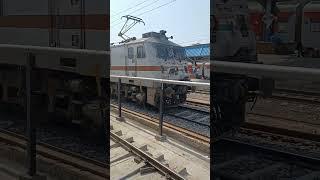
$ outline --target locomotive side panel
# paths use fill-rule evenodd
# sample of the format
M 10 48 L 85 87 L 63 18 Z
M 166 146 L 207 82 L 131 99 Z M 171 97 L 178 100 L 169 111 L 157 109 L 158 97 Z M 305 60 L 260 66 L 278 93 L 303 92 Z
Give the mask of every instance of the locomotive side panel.
M 156 61 L 152 55 L 151 49 L 148 48 L 148 43 L 136 43 L 138 44 L 123 45 L 111 47 L 111 75 L 129 76 L 138 77 L 157 78 L 161 78 L 161 72 L 158 72 L 158 74 L 155 74 L 155 68 L 160 68 L 160 63 L 154 64 Z M 136 80 L 134 81 L 130 81 L 125 79 L 121 81 L 126 84 L 132 84 L 137 86 L 152 87 L 159 86 L 152 82 L 148 81 L 140 81 Z M 137 47 L 145 47 L 144 58 L 137 58 Z

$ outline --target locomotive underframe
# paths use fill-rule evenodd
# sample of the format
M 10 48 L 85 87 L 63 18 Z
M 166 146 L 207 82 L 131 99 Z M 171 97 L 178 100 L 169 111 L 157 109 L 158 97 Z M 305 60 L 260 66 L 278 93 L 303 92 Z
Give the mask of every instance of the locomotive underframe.
M 247 77 L 245 76 L 226 74 L 214 73 L 216 74 L 211 74 L 213 77 L 213 95 L 212 99 L 213 103 L 212 107 L 213 117 L 213 130 L 212 132 L 214 137 L 218 137 L 222 135 L 227 132 L 231 132 L 238 129 L 246 120 L 246 103 L 252 101 L 256 98 L 257 92 L 263 90 L 263 88 L 267 89 L 264 84 L 260 84 L 263 82 L 256 78 Z
M 31 79 L 32 95 L 32 108 L 36 115 L 43 112 L 48 115 L 47 120 L 55 120 L 66 123 L 74 123 L 79 124 L 85 129 L 95 133 L 102 132 L 103 125 L 101 112 L 106 110 L 105 93 L 104 93 L 102 98 L 99 97 L 98 88 L 102 88 L 101 92 L 106 92 L 105 88 L 108 81 L 105 79 L 99 79 L 95 77 L 84 76 L 73 73 L 46 69 L 40 69 L 34 68 L 32 71 Z M 25 94 L 26 90 L 25 77 L 25 70 L 24 66 L 6 65 L 0 64 L 0 102 L 9 105 L 16 105 L 26 111 L 26 98 Z
M 158 83 L 153 83 L 152 82 L 153 86 L 144 86 L 139 83 L 132 81 L 128 80 L 129 83 L 122 83 L 121 86 L 121 96 L 125 98 L 136 102 L 139 104 L 143 105 L 148 104 L 157 107 L 159 107 L 161 87 L 162 86 Z M 187 93 L 187 88 L 186 86 L 165 84 L 164 87 L 163 93 L 164 103 L 166 106 L 174 106 L 185 102 L 186 101 Z M 112 81 L 111 86 L 111 95 L 115 97 L 116 97 L 118 92 L 117 89 L 117 83 Z

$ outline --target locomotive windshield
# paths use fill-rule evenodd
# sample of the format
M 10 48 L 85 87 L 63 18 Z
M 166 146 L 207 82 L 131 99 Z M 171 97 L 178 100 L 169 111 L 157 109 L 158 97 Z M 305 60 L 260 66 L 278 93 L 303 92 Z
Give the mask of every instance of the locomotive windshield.
M 159 58 L 167 60 L 168 59 L 184 60 L 185 58 L 185 51 L 182 47 L 176 46 L 171 46 L 160 44 L 159 44 L 154 45 L 154 46 L 156 50 L 156 56 Z

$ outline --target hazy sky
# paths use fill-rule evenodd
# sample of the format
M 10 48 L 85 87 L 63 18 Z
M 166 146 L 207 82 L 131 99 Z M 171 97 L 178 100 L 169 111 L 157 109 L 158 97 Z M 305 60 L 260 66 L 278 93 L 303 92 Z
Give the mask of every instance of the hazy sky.
M 118 35 L 119 32 L 125 22 L 125 17 L 121 20 L 120 18 L 125 15 L 129 15 L 136 16 L 143 19 L 145 26 L 141 23 L 135 25 L 127 34 L 130 37 L 135 37 L 140 38 L 143 33 L 153 31 L 158 32 L 161 30 L 167 30 L 167 36 L 173 36 L 173 42 L 177 43 L 184 46 L 199 43 L 209 43 L 210 19 L 210 0 L 137 0 L 111 0 L 111 26 L 110 24 L 111 32 L 111 42 L 118 42 L 122 40 Z

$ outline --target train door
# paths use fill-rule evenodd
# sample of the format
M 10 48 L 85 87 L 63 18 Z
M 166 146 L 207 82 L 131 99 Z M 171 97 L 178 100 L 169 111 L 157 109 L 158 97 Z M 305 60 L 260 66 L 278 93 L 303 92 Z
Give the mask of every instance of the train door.
M 127 54 L 126 53 L 128 52 L 124 52 L 125 56 L 125 75 L 128 76 L 129 76 L 128 66 L 128 62 L 129 60 Z M 127 49 L 125 48 L 124 48 L 125 50 Z
M 135 52 L 135 47 L 131 46 L 127 46 L 127 53 L 128 57 L 126 63 L 127 63 L 126 66 L 128 71 L 128 75 L 131 76 L 135 76 L 136 78 L 137 74 L 137 60 Z
M 86 48 L 85 37 L 85 27 L 84 23 L 85 17 L 85 9 L 84 0 L 72 0 L 68 1 L 60 0 L 50 0 L 49 7 L 52 21 L 51 26 L 50 41 L 50 45 L 58 47 L 71 48 L 84 49 Z

